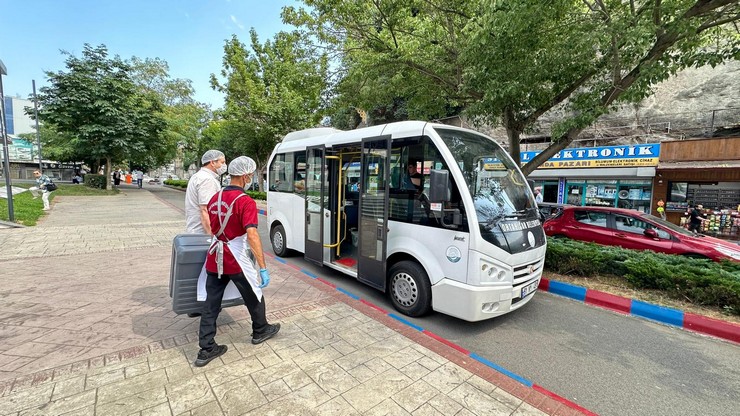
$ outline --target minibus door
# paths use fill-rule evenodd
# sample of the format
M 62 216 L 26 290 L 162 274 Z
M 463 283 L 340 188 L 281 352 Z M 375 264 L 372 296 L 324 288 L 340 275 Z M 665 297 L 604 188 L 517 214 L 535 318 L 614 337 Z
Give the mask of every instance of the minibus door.
M 324 184 L 327 179 L 325 163 L 325 146 L 321 146 L 311 147 L 307 148 L 307 155 L 305 176 L 306 188 L 305 210 L 306 214 L 305 229 L 305 251 L 304 258 L 309 261 L 319 265 L 323 265 L 323 213 L 325 208 L 328 208 L 328 203 L 327 186 Z
M 358 257 L 358 280 L 378 289 L 385 290 L 386 284 L 386 261 L 388 214 L 389 206 L 389 172 L 391 141 L 391 135 L 362 139 L 362 145 L 360 201 Z

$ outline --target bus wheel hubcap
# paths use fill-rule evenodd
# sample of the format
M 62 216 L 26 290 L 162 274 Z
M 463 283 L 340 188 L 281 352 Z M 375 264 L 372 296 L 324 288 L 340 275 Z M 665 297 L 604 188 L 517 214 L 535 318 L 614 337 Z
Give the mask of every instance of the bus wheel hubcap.
M 417 301 L 418 295 L 418 289 L 415 281 L 408 273 L 399 273 L 394 277 L 393 284 L 393 294 L 398 303 L 406 307 L 412 306 Z
M 276 232 L 273 236 L 273 244 L 274 246 L 277 251 L 281 251 L 283 246 L 283 241 L 282 236 L 280 232 Z

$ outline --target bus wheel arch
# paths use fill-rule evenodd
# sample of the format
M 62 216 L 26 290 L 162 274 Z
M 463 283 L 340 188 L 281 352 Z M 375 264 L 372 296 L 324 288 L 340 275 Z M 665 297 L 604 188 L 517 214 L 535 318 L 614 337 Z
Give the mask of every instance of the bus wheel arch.
M 417 317 L 422 316 L 428 313 L 432 310 L 432 295 L 431 284 L 427 273 L 422 265 L 410 256 L 401 256 L 392 263 L 389 262 L 387 291 L 393 305 L 398 311 L 408 316 Z
M 270 239 L 273 251 L 277 256 L 282 257 L 286 257 L 288 253 L 287 242 L 287 238 L 285 230 L 282 224 L 276 221 L 272 226 L 270 232 Z

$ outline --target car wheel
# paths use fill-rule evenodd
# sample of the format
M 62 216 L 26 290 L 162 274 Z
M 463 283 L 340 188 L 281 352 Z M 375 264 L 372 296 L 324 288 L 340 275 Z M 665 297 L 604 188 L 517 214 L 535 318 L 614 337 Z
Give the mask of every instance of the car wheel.
M 271 231 L 271 244 L 274 252 L 277 256 L 281 257 L 285 257 L 288 251 L 286 243 L 287 239 L 285 233 L 285 231 L 282 225 L 278 225 L 273 227 Z
M 431 309 L 431 286 L 427 274 L 421 265 L 413 261 L 402 261 L 395 264 L 390 268 L 389 275 L 389 293 L 393 306 L 400 312 L 408 316 L 416 317 L 426 315 Z

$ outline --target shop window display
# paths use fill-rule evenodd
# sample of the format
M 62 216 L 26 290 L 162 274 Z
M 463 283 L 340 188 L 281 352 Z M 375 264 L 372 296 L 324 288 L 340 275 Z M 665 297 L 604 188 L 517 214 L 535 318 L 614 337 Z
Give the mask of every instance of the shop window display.
M 679 225 L 687 226 L 690 209 L 694 206 L 700 204 L 704 206 L 704 214 L 707 220 L 701 224 L 700 232 L 706 234 L 724 238 L 740 239 L 740 183 L 721 182 L 714 184 L 687 184 L 685 201 L 686 211 Z

